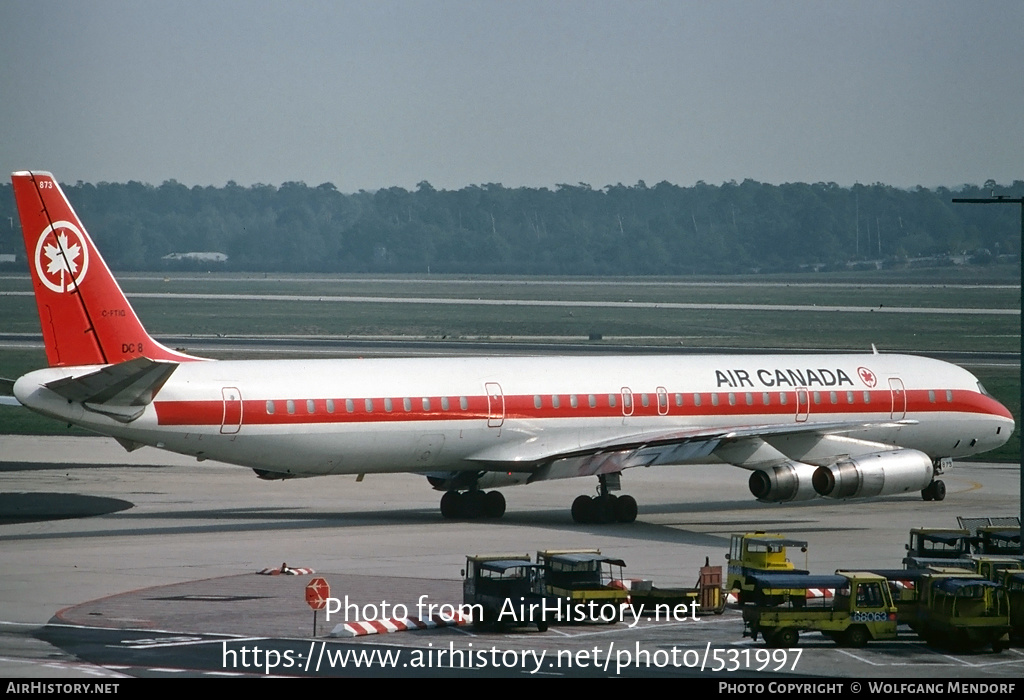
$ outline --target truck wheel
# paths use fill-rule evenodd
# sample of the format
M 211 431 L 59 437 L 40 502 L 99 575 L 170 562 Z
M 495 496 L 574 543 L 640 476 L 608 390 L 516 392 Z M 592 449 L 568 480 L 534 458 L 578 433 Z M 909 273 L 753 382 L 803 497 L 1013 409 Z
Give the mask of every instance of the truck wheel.
M 869 640 L 869 634 L 867 629 L 859 625 L 848 628 L 843 638 L 843 640 L 846 646 L 858 648 L 866 645 Z
M 791 648 L 798 646 L 799 635 L 798 630 L 794 628 L 783 628 L 774 633 L 769 640 L 769 646 L 781 648 Z
M 545 632 L 548 630 L 549 624 L 546 620 L 542 620 L 537 622 L 537 627 L 539 632 Z

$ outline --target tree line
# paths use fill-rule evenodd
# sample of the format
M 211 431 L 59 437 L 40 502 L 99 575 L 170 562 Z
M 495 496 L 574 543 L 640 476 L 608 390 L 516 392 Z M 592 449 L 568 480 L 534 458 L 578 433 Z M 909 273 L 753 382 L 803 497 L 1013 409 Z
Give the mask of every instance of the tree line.
M 413 191 L 398 187 L 344 194 L 329 183 L 314 186 L 298 183 L 189 187 L 170 179 L 158 186 L 135 182 L 61 185 L 110 265 L 119 270 L 155 270 L 196 266 L 206 269 L 211 263 L 162 260 L 171 252 L 218 251 L 230 257 L 216 269 L 247 271 L 596 275 L 671 275 L 794 271 L 932 258 L 939 264 L 964 255 L 981 262 L 1001 257 L 1020 258 L 1019 207 L 952 205 L 952 197 L 1024 196 L 1024 180 L 1003 187 L 991 181 L 979 186 L 902 189 L 878 183 L 843 188 L 834 183 L 767 184 L 749 180 L 712 185 L 702 182 L 686 187 L 665 182 L 593 188 L 587 183 L 560 184 L 552 188 L 506 187 L 500 184 L 471 185 L 457 190 L 437 190 L 424 180 Z M 24 256 L 10 183 L 0 187 L 0 241 L 0 252 Z

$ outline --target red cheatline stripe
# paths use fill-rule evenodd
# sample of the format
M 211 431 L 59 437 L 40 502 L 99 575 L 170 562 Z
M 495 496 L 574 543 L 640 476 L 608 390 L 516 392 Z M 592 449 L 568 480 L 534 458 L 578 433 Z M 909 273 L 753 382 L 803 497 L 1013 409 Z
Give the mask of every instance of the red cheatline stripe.
M 288 399 L 273 399 L 274 413 L 267 413 L 268 401 L 248 399 L 243 402 L 241 421 L 244 425 L 279 425 L 347 423 L 364 424 L 439 421 L 481 421 L 490 418 L 486 396 L 469 397 L 466 411 L 459 407 L 459 397 L 449 397 L 449 410 L 441 410 L 441 397 L 429 397 L 431 410 L 423 410 L 423 397 L 410 398 L 412 410 L 405 411 L 405 397 L 391 397 L 391 411 L 386 410 L 384 397 L 350 398 L 354 411 L 348 412 L 345 398 L 333 399 L 334 411 L 329 413 L 326 398 L 313 399 L 313 413 L 308 412 L 307 399 L 292 399 L 293 412 L 288 412 Z M 717 392 L 718 404 L 714 403 L 711 392 L 700 393 L 701 405 L 695 405 L 693 393 L 684 393 L 684 406 L 675 406 L 675 393 L 669 391 L 666 417 L 795 416 L 797 409 L 796 392 L 783 392 L 788 402 L 782 405 L 779 392 L 731 392 L 732 404 L 729 392 Z M 610 405 L 608 394 L 595 395 L 597 407 L 589 407 L 589 394 L 577 394 L 577 407 L 570 406 L 570 394 L 559 394 L 560 408 L 552 408 L 550 395 L 543 395 L 538 409 L 533 395 L 510 395 L 504 397 L 504 415 L 497 408 L 494 413 L 504 419 L 614 418 L 623 416 L 622 397 L 615 394 L 616 406 Z M 906 414 L 959 412 L 1010 417 L 1003 406 L 993 399 L 975 392 L 954 389 L 952 402 L 946 401 L 946 390 L 934 390 L 934 403 L 928 390 L 906 391 Z M 892 408 L 890 391 L 869 391 L 870 402 L 864 403 L 864 391 L 853 391 L 854 404 L 847 403 L 847 390 L 838 390 L 833 404 L 830 391 L 811 391 L 801 411 L 814 416 L 841 414 L 872 414 L 886 420 Z M 237 411 L 226 413 L 224 400 L 199 401 L 154 401 L 159 425 L 222 425 L 226 415 L 238 416 Z M 634 393 L 632 418 L 660 417 L 658 398 L 654 393 L 648 394 L 648 406 L 642 406 L 642 393 Z M 762 403 L 762 393 L 768 393 L 768 406 Z M 366 411 L 366 401 L 371 401 L 372 411 Z M 903 411 L 901 404 L 896 407 L 898 418 Z M 748 393 L 753 403 L 747 404 Z M 814 403 L 815 392 L 820 402 Z

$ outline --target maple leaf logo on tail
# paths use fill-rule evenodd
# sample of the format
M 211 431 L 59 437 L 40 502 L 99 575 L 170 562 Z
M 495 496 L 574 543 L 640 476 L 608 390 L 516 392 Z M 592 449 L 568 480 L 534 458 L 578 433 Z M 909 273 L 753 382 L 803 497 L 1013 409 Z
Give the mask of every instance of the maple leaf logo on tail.
M 60 221 L 49 226 L 40 234 L 35 253 L 35 263 L 36 271 L 41 282 L 52 291 L 60 293 L 72 290 L 80 284 L 84 278 L 88 267 L 88 249 L 84 244 L 84 237 L 75 225 L 66 221 Z

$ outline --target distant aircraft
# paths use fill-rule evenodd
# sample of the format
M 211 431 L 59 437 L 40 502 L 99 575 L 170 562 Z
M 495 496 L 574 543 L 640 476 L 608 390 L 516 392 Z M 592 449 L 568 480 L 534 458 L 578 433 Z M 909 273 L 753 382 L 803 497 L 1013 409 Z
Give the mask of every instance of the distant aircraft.
M 505 497 L 493 488 L 581 476 L 597 478 L 597 496 L 580 495 L 571 506 L 577 522 L 632 522 L 637 516 L 637 500 L 619 492 L 621 474 L 628 468 L 718 462 L 750 470 L 749 490 L 760 501 L 781 502 L 823 497 L 845 499 L 921 491 L 924 500 L 943 500 L 946 486 L 937 478 L 952 462 L 1005 444 L 1015 426 L 1011 415 L 969 372 L 950 364 L 921 357 L 879 354 L 813 355 L 462 357 L 457 358 L 207 361 L 165 347 L 149 337 L 51 173 L 21 171 L 12 176 L 50 368 L 23 375 L 12 388 L 19 402 L 36 412 L 113 437 L 129 451 L 147 445 L 187 455 L 251 467 L 261 479 L 279 479 L 322 475 L 409 472 L 421 474 L 442 494 L 440 508 L 444 518 L 499 517 L 505 512 Z

